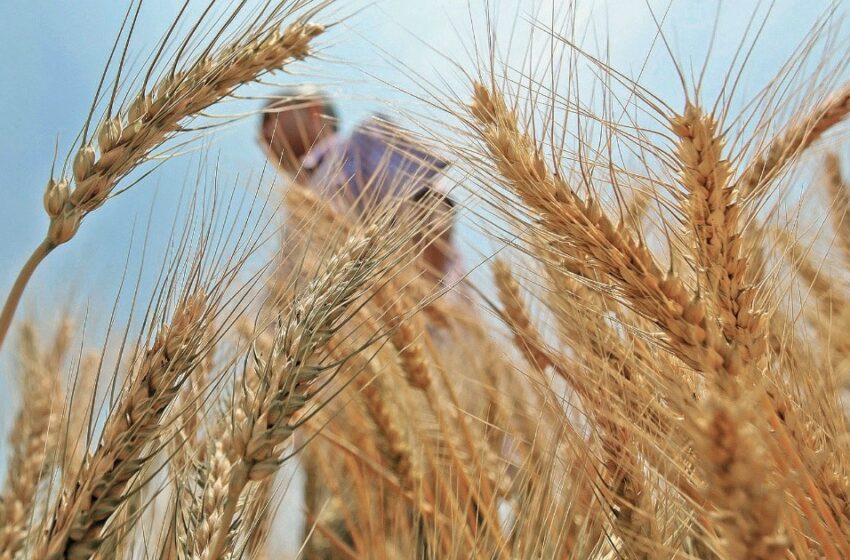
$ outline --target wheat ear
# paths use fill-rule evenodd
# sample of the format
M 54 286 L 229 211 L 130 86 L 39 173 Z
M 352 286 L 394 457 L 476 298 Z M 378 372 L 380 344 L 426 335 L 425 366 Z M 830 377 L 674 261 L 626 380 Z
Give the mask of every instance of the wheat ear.
M 26 540 L 39 483 L 50 473 L 57 456 L 57 446 L 61 413 L 62 391 L 59 368 L 67 346 L 68 333 L 67 326 L 61 327 L 50 355 L 45 356 L 40 348 L 32 324 L 26 323 L 21 330 L 21 378 L 23 390 L 21 394 L 21 409 L 14 421 L 11 442 L 12 452 L 7 469 L 7 479 L 0 500 L 0 560 L 12 560 L 23 546 Z
M 87 559 L 96 554 L 104 538 L 103 528 L 126 498 L 125 491 L 145 464 L 144 451 L 162 431 L 159 421 L 176 396 L 188 372 L 196 366 L 203 339 L 203 325 L 206 297 L 200 293 L 185 298 L 175 311 L 170 325 L 163 327 L 153 343 L 145 352 L 123 396 L 107 418 L 99 446 L 86 460 L 80 471 L 76 486 L 60 498 L 50 518 L 48 529 L 37 547 L 35 557 L 51 559 Z
M 666 335 L 675 354 L 692 368 L 714 377 L 736 377 L 744 371 L 735 351 L 707 319 L 707 309 L 700 297 L 690 296 L 683 281 L 673 273 L 663 275 L 647 247 L 631 237 L 622 226 L 615 227 L 594 199 L 581 200 L 563 178 L 563 174 L 550 172 L 532 138 L 519 130 L 516 113 L 508 108 L 501 94 L 476 82 L 470 112 L 476 123 L 476 129 L 505 183 L 541 220 L 541 226 L 563 241 L 556 248 L 579 263 L 586 258 L 617 287 L 634 310 L 655 323 Z M 823 519 L 842 549 L 850 550 L 850 544 L 844 542 L 836 523 L 775 411 L 768 395 L 763 395 L 759 402 L 776 433 L 777 441 L 801 476 L 802 485 L 817 508 L 816 515 L 804 498 L 797 503 L 810 514 L 809 519 L 830 558 L 838 557 L 819 518 Z M 752 315 L 754 323 L 748 327 L 755 332 L 764 332 L 765 314 Z M 759 337 L 759 344 L 767 344 L 766 337 Z M 763 354 L 762 348 L 755 348 L 755 355 Z
M 153 151 L 182 129 L 186 121 L 232 93 L 240 85 L 254 81 L 263 75 L 281 68 L 290 61 L 302 59 L 310 53 L 310 41 L 324 31 L 323 25 L 300 21 L 290 25 L 282 32 L 278 29 L 223 47 L 217 52 L 198 58 L 184 70 L 172 72 L 150 89 L 139 91 L 130 105 L 113 115 L 105 115 L 97 135 L 97 150 L 93 144 L 82 145 L 73 158 L 73 184 L 65 177 L 49 179 L 44 197 L 44 206 L 50 220 L 46 237 L 29 258 L 19 273 L 0 313 L 0 344 L 1 348 L 23 292 L 34 271 L 53 249 L 73 238 L 85 216 L 105 202 L 121 180 L 147 159 Z
M 380 274 L 382 254 L 375 239 L 377 228 L 372 226 L 362 234 L 353 236 L 326 264 L 324 271 L 295 298 L 289 315 L 278 332 L 267 357 L 256 356 L 259 381 L 255 387 L 245 383 L 240 395 L 235 396 L 235 407 L 231 438 L 234 451 L 228 478 L 227 493 L 217 527 L 213 530 L 208 543 L 200 543 L 198 557 L 210 560 L 220 558 L 226 549 L 232 523 L 241 497 L 249 482 L 261 481 L 275 473 L 280 466 L 280 449 L 289 440 L 297 425 L 293 418 L 316 397 L 318 381 L 327 368 L 321 364 L 311 363 L 315 353 L 325 345 L 344 318 L 349 306 L 362 292 L 364 286 Z
M 789 541 L 780 533 L 782 514 L 782 494 L 775 485 L 764 482 L 769 472 L 764 468 L 766 457 L 751 415 L 753 409 L 745 398 L 731 401 L 724 396 L 711 398 L 695 431 L 698 435 L 695 439 L 698 456 L 703 458 L 702 468 L 706 474 L 706 497 L 718 510 L 717 518 L 722 531 L 723 543 L 729 558 L 748 558 L 762 560 L 786 558 Z
M 690 296 L 682 280 L 674 274 L 663 275 L 646 245 L 632 237 L 622 225 L 614 226 L 594 199 L 581 200 L 561 176 L 549 171 L 532 138 L 519 130 L 516 113 L 508 108 L 501 94 L 476 82 L 470 111 L 479 127 L 478 131 L 500 174 L 531 210 L 541 217 L 541 225 L 560 239 L 570 239 L 556 248 L 565 255 L 580 262 L 588 257 L 605 276 L 613 280 L 635 311 L 650 319 L 667 334 L 678 356 L 696 370 L 708 373 L 723 371 L 733 375 L 739 373 L 734 368 L 735 364 L 727 361 L 727 347 L 706 319 L 706 305 L 700 298 Z
M 742 241 L 738 225 L 739 208 L 734 187 L 728 183 L 731 171 L 729 162 L 723 158 L 724 139 L 720 133 L 717 121 L 698 106 L 688 103 L 683 114 L 672 119 L 671 126 L 679 138 L 677 154 L 681 167 L 680 182 L 689 196 L 689 215 L 696 239 L 696 259 L 705 274 L 706 292 L 714 301 L 726 340 L 731 346 L 727 359 L 739 364 L 741 368 L 763 361 L 767 351 L 765 322 L 752 309 L 756 293 L 754 287 L 746 285 L 747 260 L 742 253 Z
M 846 118 L 850 110 L 850 81 L 839 89 L 825 102 L 819 106 L 800 122 L 794 125 L 770 143 L 762 153 L 745 168 L 737 182 L 742 196 L 752 199 L 763 197 L 771 180 L 777 176 L 787 164 L 816 141 L 828 130 Z
M 762 371 L 767 359 L 767 334 L 764 318 L 753 310 L 756 289 L 746 284 L 746 260 L 743 256 L 735 188 L 729 184 L 730 164 L 723 157 L 724 140 L 716 120 L 697 106 L 689 103 L 683 114 L 672 120 L 671 127 L 679 138 L 677 149 L 681 183 L 689 197 L 688 214 L 694 231 L 696 260 L 703 274 L 707 294 L 719 316 L 722 330 L 728 346 L 726 361 L 753 377 Z M 720 392 L 706 418 L 694 431 L 699 456 L 704 459 L 702 466 L 708 480 L 706 497 L 708 502 L 721 510 L 720 522 L 727 552 L 730 556 L 765 559 L 783 557 L 788 543 L 779 536 L 781 496 L 764 483 L 764 474 L 759 474 L 760 463 L 752 458 L 763 455 L 761 441 L 744 435 L 755 426 L 736 410 L 742 405 L 736 389 L 739 380 L 719 376 L 714 387 Z

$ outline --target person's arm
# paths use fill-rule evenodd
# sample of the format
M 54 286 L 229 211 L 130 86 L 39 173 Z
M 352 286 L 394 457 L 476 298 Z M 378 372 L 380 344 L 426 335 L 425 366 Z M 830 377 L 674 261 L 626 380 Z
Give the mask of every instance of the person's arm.
M 456 259 L 455 249 L 453 240 L 455 212 L 455 205 L 453 200 L 439 188 L 439 183 L 425 188 L 413 197 L 414 202 L 422 209 L 422 218 L 419 225 L 421 232 L 417 235 L 419 242 L 424 244 L 422 256 L 425 272 L 436 281 L 442 280 L 453 265 Z

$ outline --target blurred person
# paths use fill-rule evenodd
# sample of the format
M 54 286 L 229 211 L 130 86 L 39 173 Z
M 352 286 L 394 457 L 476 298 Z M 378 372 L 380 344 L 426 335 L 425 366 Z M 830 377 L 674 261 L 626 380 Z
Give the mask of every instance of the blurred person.
M 268 157 L 282 172 L 294 181 L 309 187 L 329 200 L 337 210 L 356 219 L 367 220 L 371 211 L 382 203 L 395 204 L 398 214 L 411 210 L 417 217 L 413 241 L 422 246 L 423 274 L 437 285 L 454 286 L 461 278 L 458 256 L 453 243 L 454 202 L 449 195 L 442 180 L 448 162 L 427 149 L 385 116 L 373 115 L 357 125 L 348 136 L 339 132 L 337 113 L 333 104 L 320 90 L 310 87 L 299 87 L 285 90 L 265 108 L 261 125 L 260 142 Z

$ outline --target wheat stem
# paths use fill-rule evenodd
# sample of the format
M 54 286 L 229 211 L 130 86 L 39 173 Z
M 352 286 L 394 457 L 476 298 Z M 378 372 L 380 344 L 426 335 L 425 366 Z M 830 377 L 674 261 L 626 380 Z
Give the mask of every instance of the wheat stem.
M 55 247 L 49 240 L 44 239 L 37 247 L 30 256 L 19 272 L 13 285 L 5 301 L 0 317 L 0 347 L 1 349 L 11 324 L 13 318 L 24 291 L 35 270 L 38 266 Z

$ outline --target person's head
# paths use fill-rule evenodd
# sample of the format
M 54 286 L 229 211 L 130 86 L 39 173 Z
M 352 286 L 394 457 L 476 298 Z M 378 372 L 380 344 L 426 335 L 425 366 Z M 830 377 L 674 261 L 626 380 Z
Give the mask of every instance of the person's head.
M 332 103 L 322 92 L 315 88 L 303 86 L 289 88 L 281 92 L 265 107 L 262 120 L 260 140 L 270 159 L 284 170 L 291 173 L 297 172 L 303 158 L 314 145 L 326 136 L 335 133 L 337 128 L 336 112 Z

